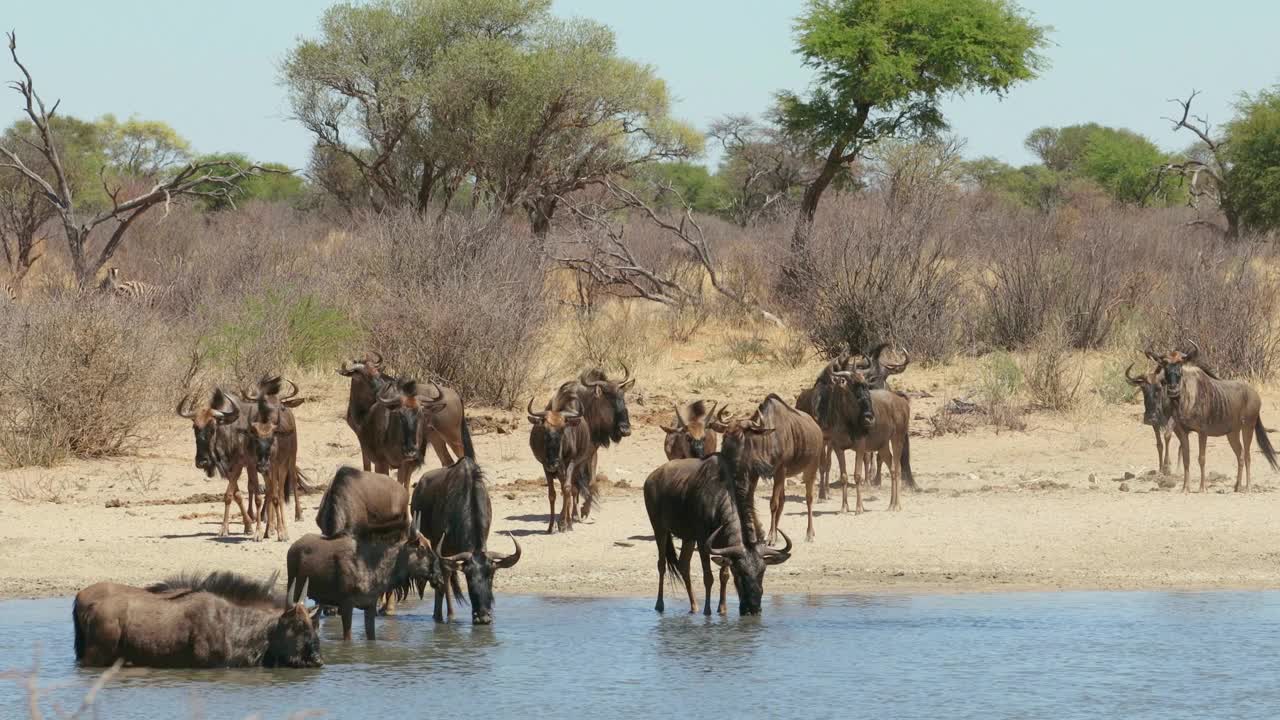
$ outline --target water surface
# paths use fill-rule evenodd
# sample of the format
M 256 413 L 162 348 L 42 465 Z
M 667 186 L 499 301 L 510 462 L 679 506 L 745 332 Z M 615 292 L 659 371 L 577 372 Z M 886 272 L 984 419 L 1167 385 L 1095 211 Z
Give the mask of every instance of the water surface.
M 1273 718 L 1280 713 L 1280 592 L 1134 593 L 1081 593 L 914 596 L 770 596 L 760 618 L 690 616 L 679 612 L 653 613 L 651 598 L 600 599 L 499 596 L 495 626 L 437 625 L 430 619 L 430 603 L 403 605 L 399 617 L 379 619 L 380 641 L 342 644 L 336 617 L 323 623 L 325 668 L 317 670 L 155 671 L 127 670 L 99 699 L 99 718 L 134 718 L 284 718 L 292 712 L 315 708 L 334 718 L 680 717 L 713 719 L 735 712 L 743 717 L 1048 718 Z M 35 647 L 41 647 L 41 680 L 64 707 L 72 707 L 97 673 L 74 666 L 69 599 L 0 602 L 0 670 L 29 665 Z M 0 683 L 0 718 L 26 718 L 22 688 Z M 357 611 L 355 635 L 363 631 Z

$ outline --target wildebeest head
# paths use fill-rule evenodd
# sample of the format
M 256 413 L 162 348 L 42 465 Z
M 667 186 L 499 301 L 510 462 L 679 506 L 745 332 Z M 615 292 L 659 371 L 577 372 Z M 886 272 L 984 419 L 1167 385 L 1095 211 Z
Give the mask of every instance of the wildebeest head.
M 323 666 L 317 622 L 318 616 L 309 615 L 304 605 L 309 581 L 304 581 L 298 593 L 292 585 L 288 589 L 282 614 L 268 632 L 268 644 L 262 660 L 264 667 L 316 668 Z
M 856 369 L 862 371 L 871 389 L 886 389 L 889 376 L 903 373 L 910 362 L 910 356 L 906 348 L 900 348 L 896 351 L 898 362 L 890 362 L 885 360 L 884 353 L 889 347 L 889 343 L 881 343 L 864 354 L 864 359 L 857 364 Z
M 521 559 L 522 549 L 514 537 L 509 535 L 515 546 L 514 554 L 506 555 L 491 551 L 479 550 L 474 551 L 468 550 L 442 558 L 449 569 L 461 571 L 466 578 L 472 614 L 473 624 L 484 625 L 492 623 L 494 599 L 493 594 L 493 580 L 497 570 L 513 567 Z M 443 535 L 440 544 L 443 546 Z
M 625 400 L 625 393 L 633 387 L 635 381 L 631 376 L 628 368 L 624 365 L 624 379 L 618 382 L 609 380 L 604 371 L 597 368 L 584 372 L 580 377 L 579 382 L 593 393 L 598 402 L 597 409 L 591 411 L 593 416 L 589 421 L 594 427 L 598 421 L 600 427 L 607 428 L 609 437 L 612 442 L 618 442 L 631 434 L 629 415 Z
M 790 559 L 790 553 L 793 546 L 789 536 L 779 528 L 786 545 L 781 549 L 770 547 L 762 542 L 751 544 L 741 542 L 735 545 L 724 547 L 718 547 L 713 543 L 723 527 L 718 529 L 709 537 L 708 542 L 711 548 L 711 556 L 719 563 L 728 562 L 740 603 L 740 615 L 760 615 L 762 606 L 764 575 L 768 566 L 783 563 Z
M 417 382 L 411 379 L 404 379 L 395 384 L 388 384 L 378 396 L 378 403 L 385 408 L 398 431 L 401 446 L 400 453 L 405 460 L 416 462 L 421 459 L 418 443 L 419 429 L 419 418 L 423 413 L 438 410 L 443 393 L 435 383 L 428 382 L 432 391 L 432 395 L 420 395 Z
M 232 399 L 219 388 L 215 389 L 208 407 L 196 410 L 192 399 L 188 396 L 181 400 L 176 409 L 178 415 L 192 421 L 196 445 L 195 466 L 205 472 L 207 476 L 212 477 L 218 468 L 220 452 L 215 447 L 215 437 L 218 427 L 234 423 L 239 417 L 240 409 Z
M 529 423 L 544 429 L 543 448 L 545 454 L 543 461 L 545 470 L 552 473 L 560 472 L 562 464 L 561 459 L 566 429 L 577 427 L 582 421 L 581 413 L 576 400 L 570 400 L 566 409 L 557 409 L 554 401 L 550 409 L 539 412 L 533 410 L 533 399 L 531 397 L 527 409 Z
M 1140 390 L 1143 397 L 1144 411 L 1143 420 L 1144 424 L 1158 426 L 1163 425 L 1167 417 L 1165 405 L 1166 399 L 1165 390 L 1161 382 L 1162 376 L 1160 364 L 1158 363 L 1156 369 L 1146 374 L 1135 376 L 1131 374 L 1132 363 L 1126 368 L 1125 375 L 1127 382 Z M 1148 356 L 1158 360 L 1153 354 L 1148 353 Z
M 859 370 L 853 370 L 839 371 L 832 373 L 833 393 L 838 394 L 847 393 L 853 402 L 853 409 L 856 414 L 854 419 L 861 422 L 864 427 L 874 423 L 875 417 L 871 396 L 871 387 L 865 375 Z
M 703 400 L 699 400 L 689 405 L 687 416 L 679 406 L 675 407 L 676 427 L 660 426 L 668 436 L 668 442 L 672 443 L 674 457 L 701 459 L 706 456 L 707 432 L 710 428 L 708 422 L 715 414 L 716 403 L 708 410 Z
M 394 378 L 385 372 L 384 357 L 376 352 L 371 351 L 366 353 L 362 359 L 347 361 L 336 371 L 339 375 L 354 379 L 362 379 L 373 388 L 376 393 L 382 389 L 387 383 L 394 382 Z
M 1182 389 L 1183 364 L 1195 360 L 1199 354 L 1199 346 L 1194 341 L 1190 341 L 1191 349 L 1187 351 L 1173 350 L 1157 360 L 1162 371 L 1164 386 L 1170 398 L 1175 399 L 1180 396 Z

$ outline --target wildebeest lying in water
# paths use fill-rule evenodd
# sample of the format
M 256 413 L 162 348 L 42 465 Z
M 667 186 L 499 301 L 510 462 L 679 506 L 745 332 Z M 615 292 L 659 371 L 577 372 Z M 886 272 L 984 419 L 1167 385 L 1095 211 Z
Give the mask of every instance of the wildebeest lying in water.
M 437 549 L 445 566 L 445 583 L 436 587 L 433 618 L 443 621 L 442 600 L 447 600 L 449 618 L 453 617 L 453 599 L 462 600 L 458 570 L 466 577 L 474 624 L 490 624 L 493 618 L 493 581 L 496 570 L 513 567 L 520 560 L 522 551 L 514 536 L 515 552 L 509 556 L 487 550 L 487 540 L 492 520 L 492 507 L 481 468 L 477 464 L 468 425 L 464 419 L 462 426 L 463 456 L 449 467 L 430 471 L 420 477 L 415 488 L 412 504 L 415 515 L 421 518 L 425 532 L 431 537 L 440 537 Z
M 720 614 L 726 611 L 725 566 L 731 572 L 737 590 L 741 615 L 758 615 L 761 611 L 764 572 L 767 566 L 787 562 L 793 545 L 784 532 L 785 547 L 779 550 L 760 543 L 751 508 L 749 468 L 769 447 L 749 442 L 748 436 L 763 437 L 775 431 L 762 425 L 756 415 L 749 419 L 719 421 L 713 425 L 721 434 L 721 451 L 702 460 L 685 459 L 670 461 L 651 472 L 644 485 L 645 504 L 658 548 L 658 593 L 655 610 L 664 611 L 663 586 L 666 571 L 670 569 L 684 585 L 688 593 L 691 613 L 697 611 L 691 583 L 690 561 L 695 544 L 701 556 L 706 594 L 704 613 L 709 615 L 712 584 L 711 561 L 721 562 Z M 678 558 L 672 537 L 680 537 L 684 542 Z
M 330 538 L 309 534 L 292 544 L 287 554 L 287 573 L 291 584 L 300 579 L 309 585 L 309 596 L 319 604 L 337 607 L 342 620 L 344 640 L 350 640 L 353 610 L 358 607 L 364 611 L 365 633 L 368 640 L 375 640 L 374 622 L 379 598 L 391 591 L 403 600 L 413 584 L 421 597 L 425 595 L 425 585 L 439 586 L 443 583 L 440 559 L 429 541 L 421 534 L 419 520 L 415 517 L 408 538 L 393 542 L 359 539 L 350 535 Z
M 77 594 L 73 606 L 76 659 L 84 666 L 107 666 L 120 659 L 131 665 L 167 668 L 276 667 L 322 667 L 317 626 L 301 602 L 292 602 L 294 587 L 282 598 L 272 593 L 276 575 L 261 583 L 230 572 L 217 572 L 204 577 L 184 577 L 144 588 L 106 582 L 94 584 Z

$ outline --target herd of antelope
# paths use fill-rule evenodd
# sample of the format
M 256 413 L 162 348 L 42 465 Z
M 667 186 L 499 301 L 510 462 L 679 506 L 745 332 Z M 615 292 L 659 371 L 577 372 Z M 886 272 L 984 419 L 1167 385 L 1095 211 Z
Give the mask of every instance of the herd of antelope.
M 350 639 L 353 610 L 363 609 L 366 638 L 375 638 L 375 620 L 415 588 L 421 598 L 432 587 L 436 621 L 453 620 L 455 601 L 470 604 L 473 624 L 493 622 L 495 572 L 518 564 L 523 552 L 513 536 L 514 553 L 505 554 L 487 549 L 493 509 L 484 472 L 478 463 L 462 398 L 450 388 L 394 376 L 378 353 L 369 353 L 337 370 L 351 381 L 346 419 L 358 441 L 364 470 L 340 468 L 320 501 L 316 522 L 321 532 L 294 541 L 285 558 L 289 592 L 282 598 L 271 593 L 275 578 L 264 584 L 229 573 L 178 577 L 144 589 L 102 582 L 80 592 L 74 606 L 76 655 L 85 664 L 131 663 L 158 666 L 320 666 L 316 622 L 324 607 L 341 614 L 344 639 Z M 704 581 L 703 614 L 712 614 L 713 563 L 719 566 L 718 612 L 726 613 L 728 580 L 733 579 L 742 615 L 760 614 L 765 570 L 790 559 L 794 544 L 781 527 L 787 478 L 804 478 L 808 540 L 814 540 L 813 501 L 828 496 L 832 454 L 838 459 L 844 512 L 863 513 L 862 482 L 877 483 L 887 464 L 891 483 L 889 510 L 901 510 L 900 483 L 916 488 L 910 464 L 910 399 L 887 384 L 911 362 L 908 353 L 883 344 L 858 355 L 845 353 L 830 362 L 792 404 L 772 393 L 746 415 L 700 400 L 676 408 L 663 445 L 668 461 L 647 475 L 642 494 L 657 548 L 657 611 L 664 610 L 664 581 L 669 571 L 686 590 L 690 613 L 699 611 L 690 573 L 693 553 L 699 553 Z M 302 519 L 298 495 L 307 485 L 297 465 L 297 425 L 291 410 L 303 402 L 295 384 L 274 375 L 237 394 L 216 387 L 204 404 L 184 397 L 176 412 L 193 423 L 197 468 L 227 481 L 221 534 L 229 533 L 231 505 L 237 505 L 247 535 L 288 540 L 285 500 L 295 498 L 295 520 Z M 527 407 L 530 450 L 543 469 L 548 491 L 548 533 L 568 531 L 591 514 L 598 453 L 632 434 L 625 394 L 635 382 L 626 367 L 621 381 L 596 368 L 560 385 L 539 410 L 531 397 Z M 1170 436 L 1179 437 L 1186 493 L 1190 488 L 1188 435 L 1198 434 L 1201 492 L 1205 491 L 1206 438 L 1226 435 L 1237 457 L 1237 492 L 1250 489 L 1250 447 L 1254 437 L 1273 468 L 1280 469 L 1260 416 L 1260 395 L 1244 382 L 1222 380 L 1197 361 L 1199 346 L 1147 356 L 1156 364 L 1147 374 L 1125 377 L 1144 394 L 1144 422 L 1154 428 L 1160 469 L 1167 472 Z M 759 478 L 773 477 L 767 528 L 757 517 L 754 500 Z M 410 483 L 430 445 L 442 464 Z M 854 450 L 854 506 L 848 504 L 847 450 Z M 238 488 L 242 470 L 249 476 L 248 503 Z M 302 603 L 308 597 L 317 603 L 310 613 Z

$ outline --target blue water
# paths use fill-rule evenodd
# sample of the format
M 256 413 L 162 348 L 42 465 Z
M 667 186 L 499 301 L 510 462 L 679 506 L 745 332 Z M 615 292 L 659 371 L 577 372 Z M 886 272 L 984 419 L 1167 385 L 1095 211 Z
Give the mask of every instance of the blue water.
M 102 693 L 96 710 L 99 718 L 242 718 L 257 713 L 270 720 L 313 708 L 332 718 L 678 717 L 717 720 L 722 717 L 853 718 L 1275 718 L 1280 710 L 1280 592 L 1213 592 L 1205 593 L 1076 593 L 883 596 L 769 596 L 761 618 L 691 616 L 678 612 L 656 615 L 650 598 L 597 599 L 499 596 L 495 626 L 432 623 L 429 604 L 403 605 L 399 617 L 379 619 L 379 642 L 343 644 L 338 622 L 327 619 L 323 628 L 325 667 L 320 670 L 163 672 L 128 669 Z M 47 699 L 72 709 L 97 672 L 78 669 L 73 662 L 70 599 L 0 602 L 0 670 L 28 667 L 35 648 L 42 648 L 40 684 L 58 686 Z M 26 718 L 25 695 L 19 684 L 0 683 L 0 719 Z

